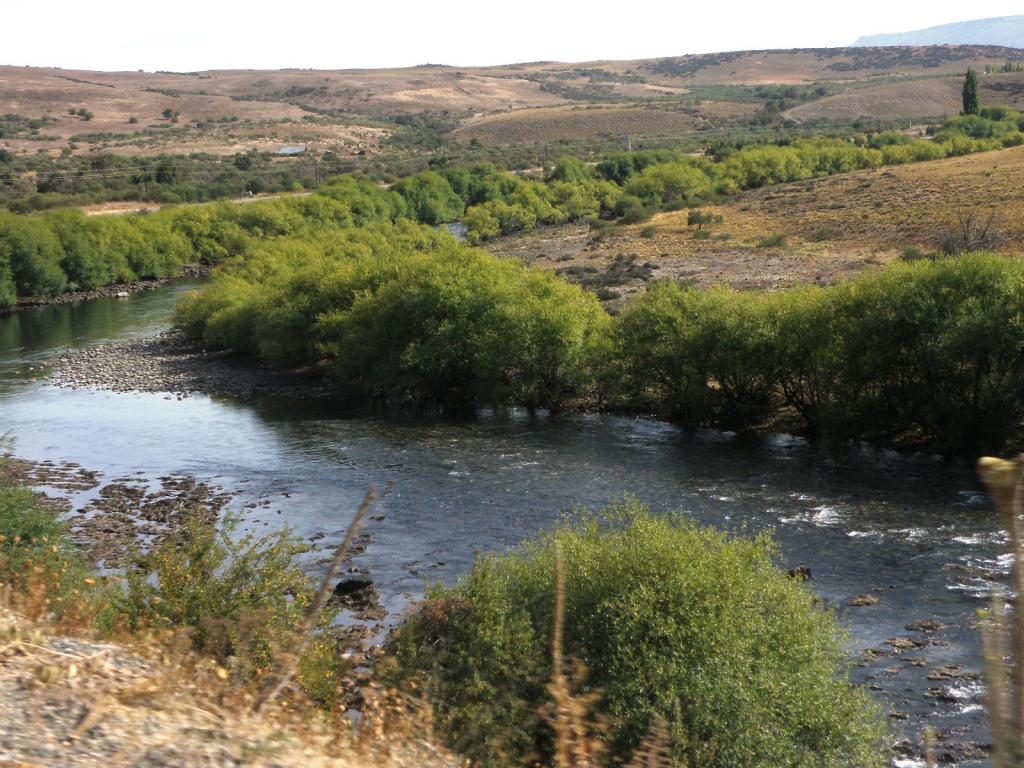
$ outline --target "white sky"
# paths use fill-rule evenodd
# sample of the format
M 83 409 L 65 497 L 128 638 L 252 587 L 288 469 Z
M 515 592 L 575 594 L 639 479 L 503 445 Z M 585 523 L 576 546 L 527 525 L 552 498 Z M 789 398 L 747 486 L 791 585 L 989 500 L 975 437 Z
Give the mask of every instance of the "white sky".
M 946 0 L 725 0 L 605 1 L 516 0 L 510 3 L 481 0 L 388 0 L 287 2 L 200 0 L 0 0 L 0 64 L 107 70 L 163 70 L 186 71 L 220 68 L 339 68 L 407 66 L 431 62 L 466 66 L 545 60 L 575 61 L 638 58 L 757 48 L 823 47 L 847 45 L 860 35 L 911 30 L 971 18 L 1018 14 L 1023 10 L 1020 0 L 992 0 L 977 6 Z

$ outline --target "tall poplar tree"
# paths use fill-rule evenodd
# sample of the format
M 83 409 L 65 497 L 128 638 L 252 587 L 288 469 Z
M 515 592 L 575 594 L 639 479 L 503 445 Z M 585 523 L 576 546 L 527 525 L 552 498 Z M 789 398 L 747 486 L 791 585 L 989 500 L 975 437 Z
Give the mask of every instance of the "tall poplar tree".
M 962 95 L 963 107 L 963 114 L 968 115 L 978 115 L 980 110 L 978 91 L 978 80 L 976 72 L 970 68 L 967 71 L 963 87 Z

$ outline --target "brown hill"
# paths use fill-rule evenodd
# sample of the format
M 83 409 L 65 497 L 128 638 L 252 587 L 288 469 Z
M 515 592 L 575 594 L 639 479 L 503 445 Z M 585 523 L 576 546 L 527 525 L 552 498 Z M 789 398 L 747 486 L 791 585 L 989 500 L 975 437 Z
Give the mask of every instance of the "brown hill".
M 972 66 L 982 72 L 986 66 L 1024 60 L 1024 51 L 987 46 L 943 46 L 928 48 L 849 48 L 738 52 L 631 61 L 602 61 L 576 64 L 544 62 L 484 68 L 431 66 L 386 70 L 232 70 L 189 73 L 103 72 L 0 66 L 0 128 L 0 146 L 16 153 L 111 151 L 123 153 L 194 152 L 232 153 L 254 147 L 267 150 L 296 142 L 344 152 L 373 152 L 398 117 L 425 113 L 446 115 L 461 139 L 497 143 L 584 138 L 620 133 L 651 135 L 686 132 L 710 125 L 745 121 L 772 95 L 756 87 L 817 84 L 842 92 L 798 106 L 790 113 L 795 120 L 905 117 L 938 115 L 955 107 L 955 75 Z M 985 86 L 993 101 L 1020 101 L 1024 85 L 1010 76 L 986 78 Z M 573 111 L 568 107 L 601 106 L 601 110 Z M 163 118 L 165 109 L 178 116 L 175 121 Z M 880 86 L 880 77 L 899 81 Z M 68 112 L 82 109 L 91 119 Z
M 961 79 L 957 77 L 912 80 L 851 89 L 792 108 L 786 112 L 786 116 L 799 122 L 823 120 L 846 121 L 866 117 L 883 120 L 923 118 L 940 118 L 958 113 L 961 108 Z M 981 82 L 981 98 L 983 103 L 999 103 L 1020 107 L 1024 102 L 1024 73 L 983 75 Z

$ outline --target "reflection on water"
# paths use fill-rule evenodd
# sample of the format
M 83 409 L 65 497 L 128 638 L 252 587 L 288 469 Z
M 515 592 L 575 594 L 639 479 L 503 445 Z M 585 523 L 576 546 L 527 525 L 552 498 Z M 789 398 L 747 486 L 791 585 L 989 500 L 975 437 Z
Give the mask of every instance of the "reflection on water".
M 178 298 L 196 285 L 195 281 L 178 281 L 156 290 L 134 294 L 122 299 L 108 299 L 35 307 L 0 316 L 0 384 L 18 377 L 18 372 L 70 348 L 120 339 L 152 335 L 166 327 Z
M 69 347 L 156 332 L 168 322 L 179 287 L 122 299 L 51 308 L 0 318 L 0 432 L 11 430 L 25 458 L 76 461 L 111 478 L 140 471 L 149 476 L 186 472 L 242 492 L 237 504 L 249 526 L 260 530 L 286 522 L 305 538 L 322 534 L 325 548 L 336 544 L 368 485 L 393 486 L 375 511 L 385 517 L 371 523 L 372 541 L 357 563 L 371 572 L 390 610 L 400 611 L 432 581 L 450 582 L 470 566 L 476 553 L 504 549 L 554 522 L 573 506 L 599 507 L 629 494 L 659 509 L 680 509 L 705 523 L 745 531 L 773 530 L 785 565 L 807 564 L 812 569 L 815 589 L 841 612 L 850 629 L 852 650 L 881 646 L 888 637 L 907 635 L 906 623 L 932 617 L 948 625 L 939 643 L 919 652 L 933 664 L 961 663 L 978 668 L 978 640 L 970 624 L 991 588 L 993 573 L 1006 570 L 1005 539 L 970 467 L 876 451 L 851 451 L 838 456 L 791 438 L 756 439 L 681 430 L 661 422 L 596 415 L 544 416 L 516 410 L 481 413 L 467 421 L 342 415 L 327 406 L 277 399 L 247 403 L 197 396 L 180 401 L 159 395 L 63 391 L 38 381 L 47 362 Z M 978 734 L 982 717 L 975 691 L 940 715 Z M 935 711 L 917 692 L 896 694 L 888 703 L 914 713 Z M 858 669 L 860 679 L 882 680 L 895 660 L 888 658 L 877 668 Z M 881 598 L 876 606 L 847 609 L 850 598 L 870 592 Z M 906 686 L 907 679 L 884 683 L 895 692 Z

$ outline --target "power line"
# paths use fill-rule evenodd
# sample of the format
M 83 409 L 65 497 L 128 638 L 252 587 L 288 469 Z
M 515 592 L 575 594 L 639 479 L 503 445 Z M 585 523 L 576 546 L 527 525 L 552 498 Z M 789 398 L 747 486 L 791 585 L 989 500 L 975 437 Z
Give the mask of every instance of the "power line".
M 127 176 L 145 175 L 154 176 L 160 171 L 185 171 L 192 175 L 207 175 L 213 179 L 219 174 L 239 174 L 245 177 L 254 176 L 269 176 L 290 174 L 295 168 L 265 168 L 253 170 L 244 170 L 231 166 L 216 168 L 188 165 L 159 165 L 145 168 L 127 169 L 117 169 L 101 171 L 56 171 L 43 170 L 24 172 L 14 177 L 14 181 L 63 180 L 71 181 L 113 178 Z M 313 175 L 319 178 L 319 168 L 317 167 Z M 5 183 L 11 184 L 12 181 L 5 179 Z

